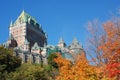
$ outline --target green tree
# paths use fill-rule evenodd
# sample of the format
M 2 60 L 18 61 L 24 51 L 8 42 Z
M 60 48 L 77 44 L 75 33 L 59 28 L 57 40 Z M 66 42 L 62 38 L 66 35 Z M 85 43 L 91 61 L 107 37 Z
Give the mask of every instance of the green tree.
M 7 49 L 3 47 L 0 46 L 0 79 L 4 80 L 7 75 L 7 73 L 9 73 L 13 71 L 18 67 L 21 65 L 21 59 L 14 56 L 13 55 L 13 51 L 9 49 Z
M 15 70 L 17 71 L 10 73 L 8 77 L 6 78 L 9 80 L 53 80 L 51 76 L 50 77 L 50 73 L 46 71 L 44 67 L 42 67 L 38 64 L 35 64 L 25 63 L 21 65 L 22 66 Z
M 49 67 L 58 68 L 58 66 L 56 62 L 55 63 L 54 58 L 58 58 L 57 57 L 56 53 L 53 53 L 49 55 L 48 58 L 48 64 L 51 66 Z

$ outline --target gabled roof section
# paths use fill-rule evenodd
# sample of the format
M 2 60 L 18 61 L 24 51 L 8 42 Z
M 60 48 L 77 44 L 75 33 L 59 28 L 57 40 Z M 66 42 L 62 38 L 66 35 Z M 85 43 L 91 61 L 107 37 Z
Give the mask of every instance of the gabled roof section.
M 32 17 L 27 13 L 23 10 L 20 15 L 17 19 L 14 24 L 21 23 L 31 22 L 29 21 L 32 20 L 34 22 L 32 23 L 37 23 L 37 20 L 36 22 L 35 18 Z
M 40 50 L 40 47 L 39 47 L 37 42 L 36 41 L 32 48 L 32 50 Z

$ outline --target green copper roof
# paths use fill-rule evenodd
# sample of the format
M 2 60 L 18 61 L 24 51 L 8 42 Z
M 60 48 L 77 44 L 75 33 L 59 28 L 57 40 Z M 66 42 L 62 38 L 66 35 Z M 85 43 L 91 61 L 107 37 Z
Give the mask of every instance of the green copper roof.
M 23 10 L 19 17 L 17 19 L 14 24 L 21 23 L 30 22 L 31 19 L 33 22 L 33 23 L 37 23 L 37 20 L 36 22 L 35 18 L 32 17 L 27 13 Z

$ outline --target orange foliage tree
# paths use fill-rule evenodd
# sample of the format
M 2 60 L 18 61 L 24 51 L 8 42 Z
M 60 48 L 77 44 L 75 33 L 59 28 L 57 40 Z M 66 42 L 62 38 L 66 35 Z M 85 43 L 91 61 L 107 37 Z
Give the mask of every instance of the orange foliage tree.
M 101 77 L 100 73 L 97 68 L 98 67 L 90 65 L 86 58 L 82 55 L 79 55 L 79 56 L 75 63 L 73 64 L 68 60 L 67 60 L 63 58 L 62 57 L 60 54 L 57 54 L 58 57 L 54 59 L 57 64 L 58 64 L 59 68 L 59 74 L 60 75 L 56 76 L 56 80 L 94 80 L 92 79 L 97 80 L 104 78 L 102 77 Z

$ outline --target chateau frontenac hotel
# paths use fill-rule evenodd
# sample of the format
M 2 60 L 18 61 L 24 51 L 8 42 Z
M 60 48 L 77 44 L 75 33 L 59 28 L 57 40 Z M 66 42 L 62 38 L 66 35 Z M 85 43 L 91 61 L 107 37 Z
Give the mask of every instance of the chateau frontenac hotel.
M 44 62 L 42 63 L 47 64 L 47 58 L 51 53 L 56 52 L 60 52 L 63 57 L 70 60 L 74 62 L 75 58 L 74 54 L 75 55 L 82 54 L 82 52 L 84 52 L 82 45 L 78 42 L 76 38 L 74 38 L 72 43 L 67 47 L 65 42 L 64 42 L 62 38 L 60 38 L 60 40 L 56 46 L 50 45 L 47 44 L 47 35 L 42 29 L 41 25 L 37 22 L 35 18 L 32 17 L 27 13 L 23 10 L 22 12 L 15 22 L 11 22 L 9 28 L 9 36 L 8 40 L 4 43 L 1 45 L 4 46 L 6 48 L 12 48 L 14 51 L 14 55 L 21 58 L 22 59 L 22 63 L 30 62 L 33 63 L 39 63 Z

